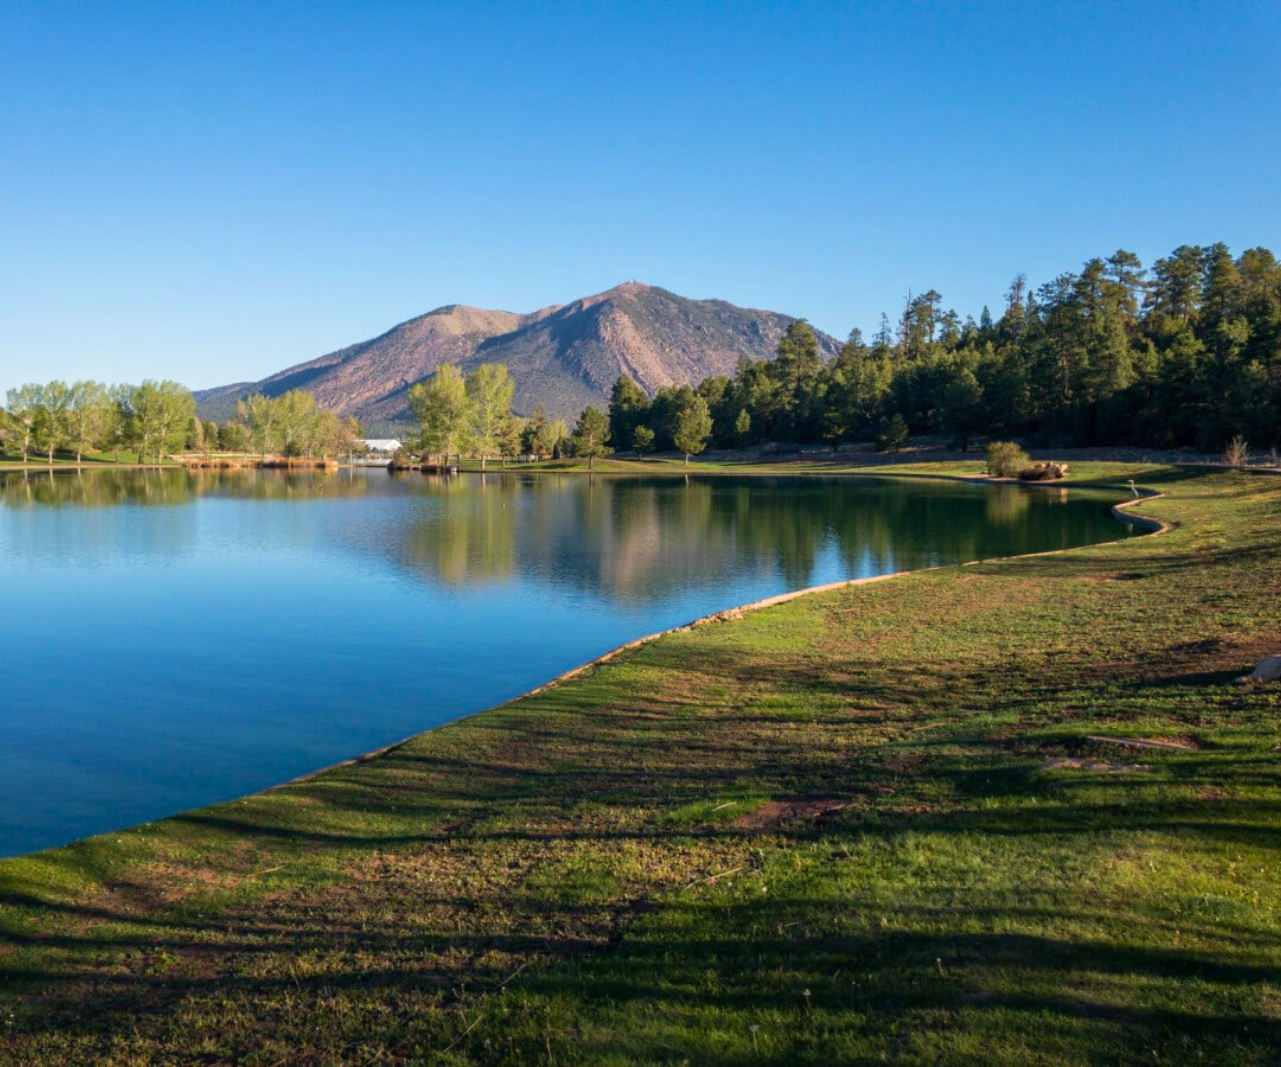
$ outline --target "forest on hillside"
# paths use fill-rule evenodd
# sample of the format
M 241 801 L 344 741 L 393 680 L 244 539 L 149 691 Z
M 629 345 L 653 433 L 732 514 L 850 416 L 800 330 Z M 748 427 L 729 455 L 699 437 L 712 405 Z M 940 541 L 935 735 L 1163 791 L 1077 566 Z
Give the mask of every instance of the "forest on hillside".
M 884 450 L 897 449 L 913 435 L 943 435 L 955 447 L 966 449 L 981 439 L 1014 439 L 1039 447 L 1126 445 L 1218 452 L 1234 441 L 1260 452 L 1281 448 L 1281 266 L 1267 248 L 1252 248 L 1235 259 L 1222 244 L 1181 247 L 1148 268 L 1131 252 L 1119 251 L 1033 289 L 1016 276 L 996 317 L 986 307 L 977 321 L 944 308 L 938 291 L 909 296 L 896 323 L 885 316 L 870 342 L 856 329 L 833 360 L 824 360 L 818 337 L 804 319 L 791 322 L 772 359 L 740 358 L 735 374 L 660 390 L 652 397 L 625 375 L 614 384 L 607 413 L 587 406 L 572 430 L 537 407 L 527 420 L 511 411 L 516 383 L 503 364 L 483 364 L 466 372 L 448 363 L 407 392 L 421 435 L 410 449 L 445 456 L 579 455 L 590 459 L 614 451 L 678 451 L 686 454 L 772 442 L 805 444 L 874 441 Z M 22 456 L 128 448 L 153 456 L 175 449 L 278 451 L 285 455 L 337 455 L 354 447 L 359 425 L 319 408 L 313 396 L 298 389 L 272 399 L 258 394 L 239 401 L 236 416 L 219 426 L 195 418 L 195 401 L 185 388 L 169 381 L 131 386 L 53 382 L 10 390 L 0 417 L 0 443 Z
M 1239 436 L 1261 451 L 1281 445 L 1281 267 L 1268 249 L 1254 247 L 1235 259 L 1221 242 L 1207 247 L 1183 246 L 1146 269 L 1134 254 L 1122 250 L 1032 289 L 1021 275 L 1015 278 L 996 317 L 986 307 L 977 322 L 944 308 L 936 290 L 908 297 L 896 323 L 885 317 L 870 341 L 855 329 L 835 360 L 822 360 L 814 333 L 802 320 L 792 324 L 773 361 L 740 361 L 736 375 L 663 390 L 651 399 L 624 377 L 616 384 L 610 406 L 610 442 L 615 449 L 673 449 L 683 418 L 688 426 L 691 412 L 710 420 L 708 443 L 717 448 L 777 441 L 805 443 L 875 440 L 884 448 L 896 448 L 910 435 L 943 434 L 956 446 L 967 447 L 978 438 L 1013 437 L 1038 446 L 1127 444 L 1217 451 Z

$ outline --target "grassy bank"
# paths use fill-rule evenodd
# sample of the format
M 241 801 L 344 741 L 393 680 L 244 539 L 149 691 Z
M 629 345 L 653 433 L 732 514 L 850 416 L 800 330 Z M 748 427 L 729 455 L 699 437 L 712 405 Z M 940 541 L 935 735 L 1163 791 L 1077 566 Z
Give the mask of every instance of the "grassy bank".
M 44 455 L 32 455 L 25 460 L 18 454 L 0 452 L 0 470 L 25 470 L 30 472 L 84 469 L 111 467 L 130 469 L 139 468 L 153 468 L 157 466 L 154 461 L 143 463 L 133 451 L 122 451 L 118 453 L 87 453 L 78 461 L 73 452 L 57 451 L 54 456 L 52 465 Z M 170 459 L 165 459 L 161 466 L 169 467 L 177 465 Z
M 1175 525 L 1170 533 L 1072 552 L 941 570 L 809 597 L 739 619 L 668 636 L 561 685 L 301 784 L 0 865 L 0 1061 L 388 1062 L 409 1057 L 447 1061 L 969 1059 L 1272 1062 L 1281 1043 L 1281 690 L 1237 686 L 1231 681 L 1281 644 L 1276 562 L 1281 556 L 1281 477 L 1096 466 L 1086 473 L 1166 492 L 1141 510 Z M 1091 736 L 1161 741 L 1165 748 L 1090 741 Z

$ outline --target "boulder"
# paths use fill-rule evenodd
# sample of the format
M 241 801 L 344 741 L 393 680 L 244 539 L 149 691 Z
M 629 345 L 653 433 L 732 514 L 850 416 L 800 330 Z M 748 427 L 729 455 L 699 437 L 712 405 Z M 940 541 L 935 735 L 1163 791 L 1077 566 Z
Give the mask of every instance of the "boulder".
M 1241 683 L 1253 683 L 1257 684 L 1281 682 L 1281 655 L 1272 655 L 1262 660 L 1251 674 L 1240 679 Z

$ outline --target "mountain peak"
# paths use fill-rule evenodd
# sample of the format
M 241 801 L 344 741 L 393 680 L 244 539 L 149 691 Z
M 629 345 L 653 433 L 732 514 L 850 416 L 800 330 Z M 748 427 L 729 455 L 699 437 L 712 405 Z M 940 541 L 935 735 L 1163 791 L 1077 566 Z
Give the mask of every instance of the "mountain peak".
M 585 309 L 616 299 L 634 297 L 646 292 L 652 291 L 653 287 L 635 280 L 629 280 L 605 291 L 581 298 L 566 306 L 574 311 Z
M 430 376 L 443 361 L 458 364 L 465 370 L 481 363 L 505 363 L 516 382 L 514 409 L 527 415 L 541 402 L 550 416 L 572 419 L 588 404 L 606 406 L 610 389 L 620 375 L 628 375 L 650 394 L 672 384 L 696 384 L 710 375 L 732 375 L 740 355 L 755 360 L 771 358 L 793 317 L 769 311 L 741 308 L 720 300 L 694 300 L 630 279 L 602 293 L 525 314 L 449 304 L 405 322 L 374 338 L 279 372 L 259 382 L 198 392 L 202 416 L 220 421 L 234 410 L 235 399 L 260 391 L 274 397 L 296 387 L 311 391 L 323 408 L 381 423 L 409 420 L 406 395 L 409 386 Z M 836 340 L 820 334 L 820 348 L 830 358 L 840 349 Z
M 653 287 L 633 279 L 622 283 L 601 294 L 602 297 L 632 296 L 651 290 Z

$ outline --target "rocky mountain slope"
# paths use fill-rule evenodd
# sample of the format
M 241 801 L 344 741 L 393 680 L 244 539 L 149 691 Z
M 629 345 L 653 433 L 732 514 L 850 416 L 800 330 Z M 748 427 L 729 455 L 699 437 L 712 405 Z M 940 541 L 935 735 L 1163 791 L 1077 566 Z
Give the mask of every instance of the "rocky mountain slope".
M 572 419 L 588 404 L 606 405 L 610 388 L 621 373 L 629 375 L 650 394 L 673 384 L 694 384 L 712 374 L 732 375 L 740 354 L 752 359 L 773 358 L 778 341 L 794 318 L 774 312 L 742 308 L 719 300 L 691 300 L 656 287 L 630 281 L 604 293 L 523 315 L 451 304 L 394 327 L 385 334 L 282 371 L 256 383 L 240 383 L 196 393 L 203 416 L 226 419 L 238 398 L 260 391 L 274 396 L 299 387 L 314 393 L 322 407 L 380 424 L 408 419 L 406 394 L 410 386 L 430 375 L 441 362 L 454 362 L 467 369 L 483 362 L 506 363 L 516 383 L 514 409 L 526 414 L 541 402 L 552 416 Z M 832 337 L 818 335 L 825 356 L 834 355 L 840 345 Z

